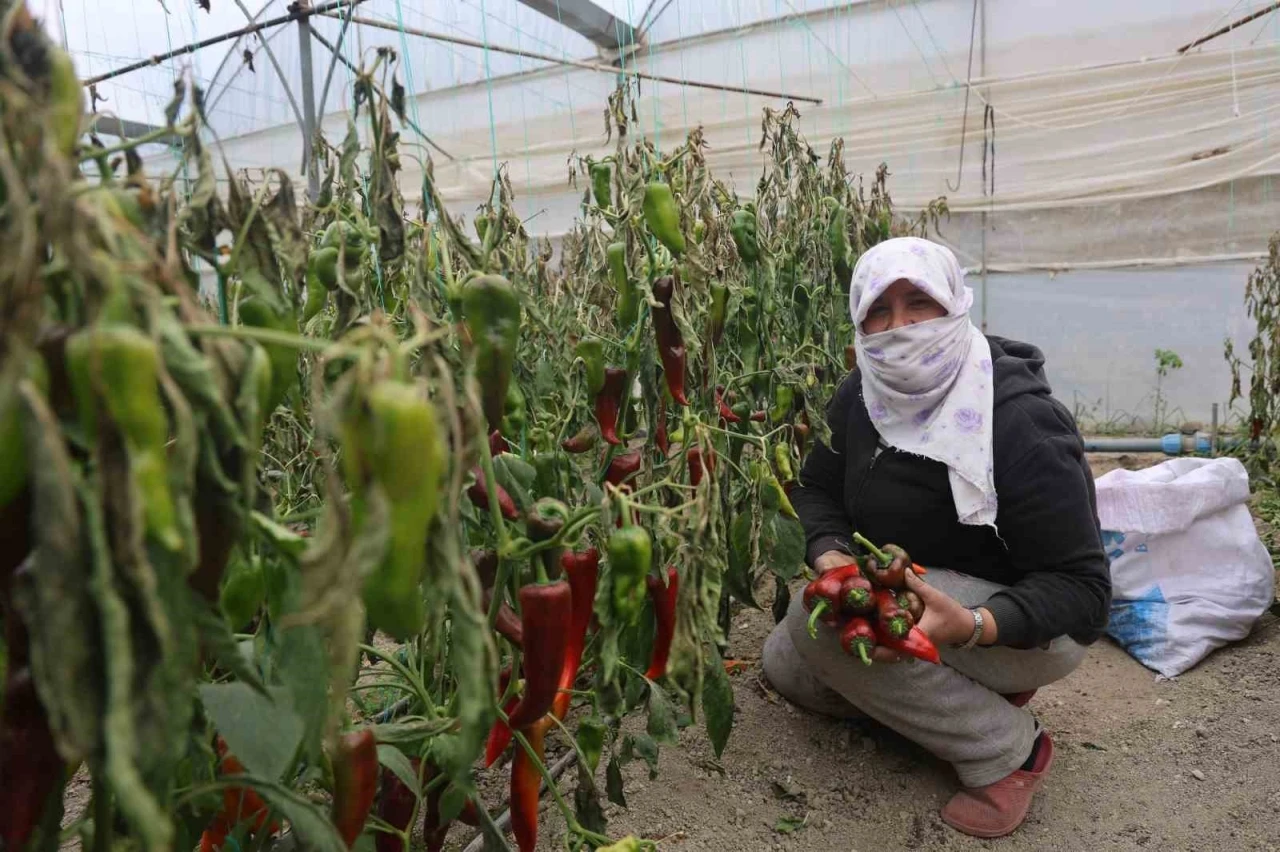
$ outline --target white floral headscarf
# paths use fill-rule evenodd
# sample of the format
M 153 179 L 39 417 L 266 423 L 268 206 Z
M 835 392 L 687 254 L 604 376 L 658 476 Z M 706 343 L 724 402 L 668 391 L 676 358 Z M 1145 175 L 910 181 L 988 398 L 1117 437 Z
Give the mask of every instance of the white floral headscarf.
M 946 464 L 958 519 L 963 525 L 994 525 L 997 510 L 992 461 L 993 376 L 990 345 L 968 316 L 974 297 L 951 250 L 921 238 L 890 239 L 863 253 L 853 273 L 850 294 L 850 313 L 858 330 L 875 300 L 894 282 L 906 279 L 947 309 L 944 317 L 875 334 L 856 333 L 855 342 L 863 395 L 870 418 L 887 445 Z

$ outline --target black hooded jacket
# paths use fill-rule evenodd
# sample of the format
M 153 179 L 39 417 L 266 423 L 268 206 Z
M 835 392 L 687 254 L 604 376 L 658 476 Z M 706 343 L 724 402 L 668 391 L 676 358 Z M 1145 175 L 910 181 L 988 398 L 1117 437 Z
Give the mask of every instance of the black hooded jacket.
M 851 531 L 856 530 L 873 542 L 899 544 L 917 564 L 947 568 L 1009 586 L 984 604 L 997 622 L 997 644 L 1023 648 L 1035 647 L 1064 634 L 1086 644 L 1100 638 L 1106 626 L 1111 594 L 1109 567 L 1101 542 L 1093 478 L 1083 453 L 1083 444 L 1072 415 L 1050 395 L 1040 350 L 1029 344 L 989 336 L 994 370 L 993 456 L 998 505 L 996 528 L 959 524 L 944 464 L 885 446 L 869 418 L 856 369 L 846 377 L 827 409 L 832 447 L 816 444 L 790 497 L 806 529 L 809 563 L 828 550 L 851 551 Z

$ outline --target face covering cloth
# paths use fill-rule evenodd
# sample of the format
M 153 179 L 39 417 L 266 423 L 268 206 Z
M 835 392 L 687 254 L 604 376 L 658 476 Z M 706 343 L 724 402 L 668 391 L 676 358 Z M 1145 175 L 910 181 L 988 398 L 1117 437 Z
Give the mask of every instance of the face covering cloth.
M 857 331 L 855 342 L 863 396 L 872 423 L 888 446 L 943 463 L 948 468 L 950 484 L 959 522 L 968 525 L 994 525 L 997 511 L 992 458 L 993 370 L 990 347 L 984 335 L 973 325 L 968 314 L 974 297 L 951 250 L 920 238 L 895 238 L 876 245 L 861 256 L 854 271 L 850 291 L 850 312 Z M 861 325 L 874 302 L 891 284 L 904 279 L 931 297 L 947 311 L 942 317 L 870 335 L 861 334 Z

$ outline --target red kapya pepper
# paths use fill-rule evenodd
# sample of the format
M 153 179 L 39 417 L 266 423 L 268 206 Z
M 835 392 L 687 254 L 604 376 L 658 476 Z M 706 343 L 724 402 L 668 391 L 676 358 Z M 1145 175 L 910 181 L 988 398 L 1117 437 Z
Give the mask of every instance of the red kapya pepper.
M 877 629 L 897 638 L 905 638 L 914 625 L 914 621 L 907 610 L 901 607 L 893 590 L 881 588 L 875 592 L 875 599 L 877 611 Z
M 376 740 L 371 727 L 342 735 L 332 760 L 334 783 L 331 820 L 349 849 L 353 847 L 364 827 L 373 804 L 379 775 L 379 764 Z
M 562 449 L 571 454 L 581 454 L 589 451 L 595 446 L 600 435 L 598 428 L 592 424 L 587 424 L 571 437 L 561 443 Z
M 485 756 L 485 768 L 490 767 L 500 758 L 512 740 L 512 731 L 505 721 L 500 718 L 494 721 L 486 741 Z M 500 696 L 506 693 L 511 677 L 511 667 L 506 667 L 501 672 L 498 692 Z M 513 695 L 504 703 L 503 712 L 508 718 L 518 705 L 520 701 L 519 695 Z
M 842 609 L 841 592 L 844 582 L 851 577 L 860 576 L 859 566 L 852 558 L 850 563 L 829 570 L 806 585 L 803 594 L 803 605 L 810 612 L 807 627 L 810 636 L 816 639 L 817 635 L 816 625 L 819 620 L 829 624 L 835 624 Z
M 535 852 L 537 844 L 541 775 L 537 763 L 522 747 L 517 747 L 512 761 L 509 804 L 512 829 L 520 852 Z M 545 757 L 545 733 L 553 722 L 550 718 L 543 718 L 522 732 L 539 763 Z
M 742 420 L 729 406 L 724 397 L 724 391 L 723 387 L 717 387 L 716 394 L 716 402 L 720 417 L 724 422 L 732 424 L 738 423 Z
M 679 587 L 679 578 L 677 569 L 673 566 L 668 566 L 665 586 L 661 578 L 649 575 L 646 580 L 655 615 L 656 626 L 649 666 L 644 676 L 650 680 L 657 680 L 665 675 L 675 627 L 676 615 L 676 605 Z
M 926 634 L 918 626 L 912 626 L 904 638 L 899 638 L 884 630 L 878 620 L 874 625 L 877 644 L 898 652 L 935 664 L 941 661 L 936 647 Z
M 568 582 L 562 579 L 551 583 L 525 585 L 519 591 L 524 644 L 522 665 L 525 679 L 525 692 L 519 704 L 509 716 L 509 726 L 517 731 L 536 722 L 550 710 L 558 691 L 572 620 L 572 589 Z
M 700 485 L 706 475 L 714 474 L 716 457 L 714 450 L 708 447 L 705 452 L 699 447 L 691 447 L 686 454 L 687 465 L 691 485 L 696 488 Z
M 749 420 L 752 422 L 764 422 L 767 418 L 767 412 L 763 410 L 757 410 L 750 413 Z
M 630 490 L 624 483 L 631 477 L 639 471 L 642 464 L 643 458 L 641 451 L 635 450 L 615 455 L 611 460 L 604 474 L 604 482 L 614 486 Z
M 499 430 L 493 430 L 489 436 L 490 455 L 495 457 L 510 450 L 510 446 L 507 440 L 504 438 Z
M 477 466 L 471 471 L 476 481 L 467 491 L 468 496 L 476 507 L 483 511 L 488 510 L 489 506 L 489 495 L 482 469 Z M 521 515 L 514 501 L 506 490 L 499 484 L 495 482 L 498 504 L 502 515 L 505 519 L 514 521 L 520 519 Z
M 595 414 L 601 435 L 608 444 L 618 445 L 622 443 L 617 434 L 618 420 L 624 398 L 628 390 L 628 373 L 623 369 L 610 367 L 605 369 L 605 382 L 603 388 L 595 399 Z
M 599 552 L 595 547 L 583 552 L 567 552 L 561 556 L 561 567 L 572 589 L 572 617 L 557 694 L 553 703 L 552 712 L 556 718 L 563 719 L 568 711 L 572 696 L 570 691 L 573 687 L 577 677 L 586 643 L 586 635 L 592 620 L 599 575 Z
M 895 545 L 889 544 L 882 547 L 877 547 L 859 533 L 855 532 L 852 539 L 867 550 L 870 555 L 867 565 L 868 574 L 876 585 L 895 590 L 904 588 L 906 571 L 910 570 L 919 575 L 926 573 L 923 568 L 913 563 L 905 550 Z
M 222 848 L 226 838 L 239 823 L 247 823 L 251 832 L 260 832 L 265 826 L 269 835 L 274 835 L 279 829 L 279 823 L 273 820 L 268 826 L 269 807 L 257 792 L 248 787 L 230 786 L 223 790 L 223 806 L 201 838 L 201 851 L 206 852 Z M 218 772 L 222 775 L 239 775 L 245 772 L 244 766 L 235 756 L 230 754 L 227 745 L 219 735 L 215 741 L 215 749 L 220 759 Z
M 856 616 L 849 619 L 842 628 L 840 634 L 840 643 L 842 648 L 846 653 L 861 659 L 864 664 L 868 665 L 872 663 L 870 654 L 876 645 L 876 636 L 873 626 L 867 619 Z
M 381 790 L 377 811 L 378 817 L 394 829 L 408 835 L 417 800 L 412 790 L 390 769 L 383 768 Z M 390 832 L 380 831 L 375 834 L 375 844 L 376 852 L 404 852 L 406 844 L 401 834 Z M 416 775 L 419 771 L 421 760 L 415 757 L 409 760 Z
M 658 305 L 652 309 L 653 324 L 666 384 L 673 400 L 683 407 L 689 404 L 684 392 L 686 351 L 682 335 L 672 313 L 671 303 L 674 293 L 674 277 L 662 276 L 653 282 L 653 296 Z
M 904 589 L 897 593 L 897 599 L 899 606 L 906 610 L 910 615 L 913 621 L 918 624 L 923 616 L 924 612 L 924 603 L 920 597 L 916 592 Z
M 848 614 L 857 615 L 869 614 L 875 611 L 874 587 L 870 580 L 860 575 L 854 575 L 845 579 L 841 585 L 840 594 L 841 611 Z

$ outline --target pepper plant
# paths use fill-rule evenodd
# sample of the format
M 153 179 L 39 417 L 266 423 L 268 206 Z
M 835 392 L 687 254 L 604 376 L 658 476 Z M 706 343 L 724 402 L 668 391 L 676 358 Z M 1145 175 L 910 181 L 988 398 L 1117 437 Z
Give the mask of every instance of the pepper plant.
M 678 726 L 701 718 L 718 755 L 732 730 L 733 694 L 722 659 L 734 606 L 753 606 L 766 571 L 775 578 L 775 613 L 803 568 L 804 536 L 787 495 L 808 447 L 826 434 L 821 408 L 846 369 L 848 275 L 861 250 L 885 238 L 937 226 L 941 199 L 912 221 L 894 216 L 883 166 L 868 187 L 845 172 L 837 140 L 824 163 L 795 131 L 796 110 L 765 111 L 761 149 L 765 170 L 750 202 L 708 172 L 699 130 L 669 153 L 632 136 L 634 92 L 620 87 L 605 112 L 612 154 L 570 163 L 589 188 L 559 261 L 523 228 L 504 169 L 469 227 L 444 204 L 426 159 L 419 214 L 407 213 L 396 176 L 410 149 L 394 51 L 380 49 L 354 83 L 356 109 L 343 142 L 320 146 L 325 178 L 315 203 L 298 199 L 286 174 L 220 176 L 213 153 L 200 142 L 203 92 L 180 82 L 165 115 L 198 178 L 184 198 L 175 179 L 149 181 L 131 142 L 107 148 L 94 136 L 68 61 L 13 0 L 0 0 L 0 226 L 8 247 L 0 270 L 0 602 L 7 662 L 0 722 L 0 808 L 4 850 L 51 850 L 68 835 L 99 852 L 121 843 L 159 850 L 265 847 L 286 827 L 310 848 L 403 850 L 418 825 L 428 849 L 440 849 L 455 820 L 478 826 L 494 848 L 510 848 L 475 780 L 511 755 L 509 808 L 516 847 L 530 851 L 537 842 L 539 783 L 548 780 L 571 849 L 610 844 L 595 778 L 603 762 L 606 797 L 623 804 L 622 765 L 639 758 L 655 773 L 659 746 L 674 743 Z M 547 739 L 564 739 L 580 765 L 572 803 L 561 794 L 544 760 Z M 61 830 L 64 785 L 83 766 L 93 784 L 90 807 Z M 196 263 L 213 270 L 215 292 L 200 292 Z M 623 733 L 624 716 L 645 711 L 645 731 Z

